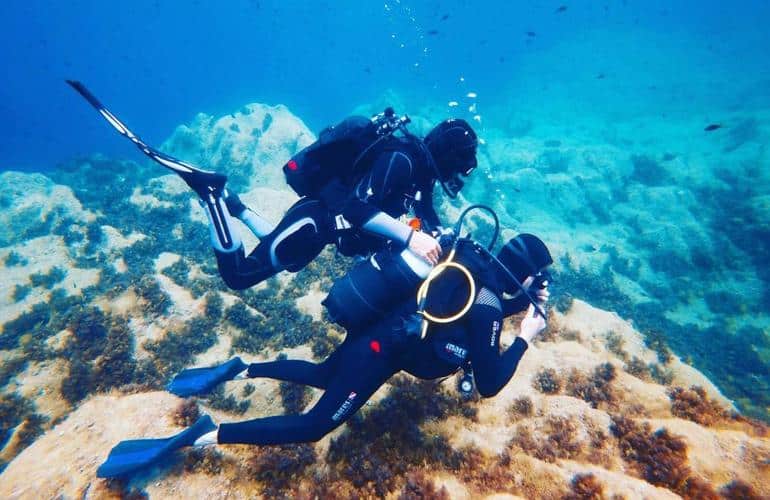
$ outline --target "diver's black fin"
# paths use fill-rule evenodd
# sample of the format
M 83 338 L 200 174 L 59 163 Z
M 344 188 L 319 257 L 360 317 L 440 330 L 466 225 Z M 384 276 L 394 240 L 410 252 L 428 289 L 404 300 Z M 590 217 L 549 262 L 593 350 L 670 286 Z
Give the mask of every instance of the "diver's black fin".
M 178 174 L 198 195 L 201 199 L 206 200 L 210 194 L 220 195 L 227 179 L 225 175 L 202 169 L 163 153 L 146 144 L 103 105 L 81 82 L 72 80 L 65 81 L 93 106 L 114 129 L 119 133 L 133 142 L 143 153 L 156 162 Z
M 169 438 L 128 440 L 119 442 L 111 451 L 107 459 L 97 470 L 97 477 L 104 478 L 110 478 L 123 477 L 154 464 L 172 452 L 184 446 L 190 446 L 201 436 L 218 428 L 209 415 L 203 415 L 192 426 Z
M 167 385 L 167 390 L 176 395 L 183 397 L 205 393 L 209 391 L 219 384 L 226 381 L 231 380 L 238 374 L 244 371 L 248 366 L 238 357 L 236 357 L 227 362 L 216 366 L 204 368 L 194 368 L 184 370 L 175 376 L 173 380 Z

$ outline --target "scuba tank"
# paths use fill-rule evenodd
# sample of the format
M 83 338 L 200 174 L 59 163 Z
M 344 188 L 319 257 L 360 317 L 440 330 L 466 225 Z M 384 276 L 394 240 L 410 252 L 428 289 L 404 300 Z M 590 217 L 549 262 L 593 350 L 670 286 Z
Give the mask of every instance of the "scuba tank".
M 335 282 L 326 298 L 322 301 L 332 321 L 349 330 L 362 328 L 383 318 L 406 297 L 414 297 L 419 286 L 432 270 L 433 266 L 406 248 L 398 255 L 386 250 L 377 253 L 353 267 L 346 275 Z

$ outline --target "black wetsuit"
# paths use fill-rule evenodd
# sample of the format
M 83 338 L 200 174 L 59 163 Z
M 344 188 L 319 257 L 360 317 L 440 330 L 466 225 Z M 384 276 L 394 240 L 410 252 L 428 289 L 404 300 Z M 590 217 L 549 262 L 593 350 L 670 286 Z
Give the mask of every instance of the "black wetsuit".
M 378 222 L 378 214 L 384 213 L 395 219 L 413 209 L 429 228 L 436 228 L 440 223 L 432 204 L 434 178 L 423 148 L 406 139 L 393 138 L 389 145 L 373 157 L 370 169 L 366 175 L 347 184 L 337 179 L 325 186 L 317 198 L 302 198 L 292 206 L 274 230 L 260 240 L 260 244 L 247 257 L 242 247 L 232 252 L 216 252 L 219 271 L 227 285 L 235 290 L 248 288 L 284 270 L 295 272 L 305 267 L 330 243 L 335 243 L 344 255 L 362 255 L 380 249 L 388 239 L 404 245 L 411 231 L 404 225 Z
M 499 296 L 483 287 L 470 311 L 462 318 L 454 323 L 432 326 L 426 341 L 404 335 L 401 315 L 358 334 L 349 333 L 344 342 L 321 364 L 295 360 L 283 360 L 249 365 L 249 377 L 263 377 L 294 382 L 319 388 L 326 391 L 313 408 L 304 414 L 267 417 L 239 423 L 221 424 L 217 438 L 220 443 L 273 444 L 316 441 L 343 423 L 352 415 L 392 376 L 402 370 L 422 379 L 433 379 L 453 374 L 467 359 L 472 362 L 476 387 L 482 396 L 489 397 L 498 393 L 511 379 L 527 346 L 527 342 L 519 338 L 502 354 L 499 350 L 499 339 L 503 317 L 502 305 Z

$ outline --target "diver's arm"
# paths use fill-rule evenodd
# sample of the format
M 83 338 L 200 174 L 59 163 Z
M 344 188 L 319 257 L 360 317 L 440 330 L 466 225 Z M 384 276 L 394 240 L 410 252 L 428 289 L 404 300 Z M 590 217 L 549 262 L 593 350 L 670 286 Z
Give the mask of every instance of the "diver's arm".
M 520 337 L 503 353 L 499 353 L 499 339 L 502 326 L 502 314 L 501 305 L 498 297 L 488 290 L 482 289 L 476 302 L 469 312 L 468 320 L 471 331 L 470 352 L 476 386 L 482 397 L 490 397 L 495 395 L 509 382 L 516 370 L 521 357 L 528 347 L 527 341 Z
M 412 228 L 383 212 L 376 212 L 367 222 L 362 225 L 362 229 L 384 237 L 388 239 L 405 245 L 410 238 L 412 232 Z
M 394 193 L 407 191 L 410 183 L 412 172 L 412 163 L 408 156 L 398 151 L 389 151 L 378 156 L 374 163 L 372 170 L 358 182 L 353 193 L 345 203 L 342 209 L 342 215 L 350 224 L 405 244 L 411 228 L 383 212 L 380 207 L 383 201 Z
M 428 262 L 432 265 L 436 265 L 441 254 L 441 248 L 437 240 L 427 233 L 414 230 L 408 226 L 393 218 L 383 212 L 379 212 L 366 223 L 363 225 L 363 229 L 386 237 L 391 240 L 401 243 L 415 254 Z
M 380 209 L 379 205 L 390 196 L 407 192 L 411 188 L 412 162 L 408 156 L 398 151 L 392 151 L 379 155 L 372 170 L 357 184 L 353 194 L 343 209 L 342 215 L 352 225 L 404 245 L 430 263 L 436 264 L 441 253 L 441 249 L 436 240 L 427 234 L 413 231 L 411 227 L 397 220 Z

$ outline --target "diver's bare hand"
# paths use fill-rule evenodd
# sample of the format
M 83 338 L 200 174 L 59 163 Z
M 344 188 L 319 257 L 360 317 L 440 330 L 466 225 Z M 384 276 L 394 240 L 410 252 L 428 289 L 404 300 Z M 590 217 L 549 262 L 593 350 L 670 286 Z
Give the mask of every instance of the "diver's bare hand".
M 545 329 L 546 325 L 546 321 L 544 317 L 536 312 L 534 306 L 530 304 L 527 310 L 527 312 L 521 323 L 519 336 L 529 344 L 535 336 Z
M 437 264 L 442 251 L 438 241 L 426 233 L 418 231 L 415 231 L 412 235 L 411 239 L 409 242 L 409 249 L 414 253 L 428 262 L 433 265 Z

